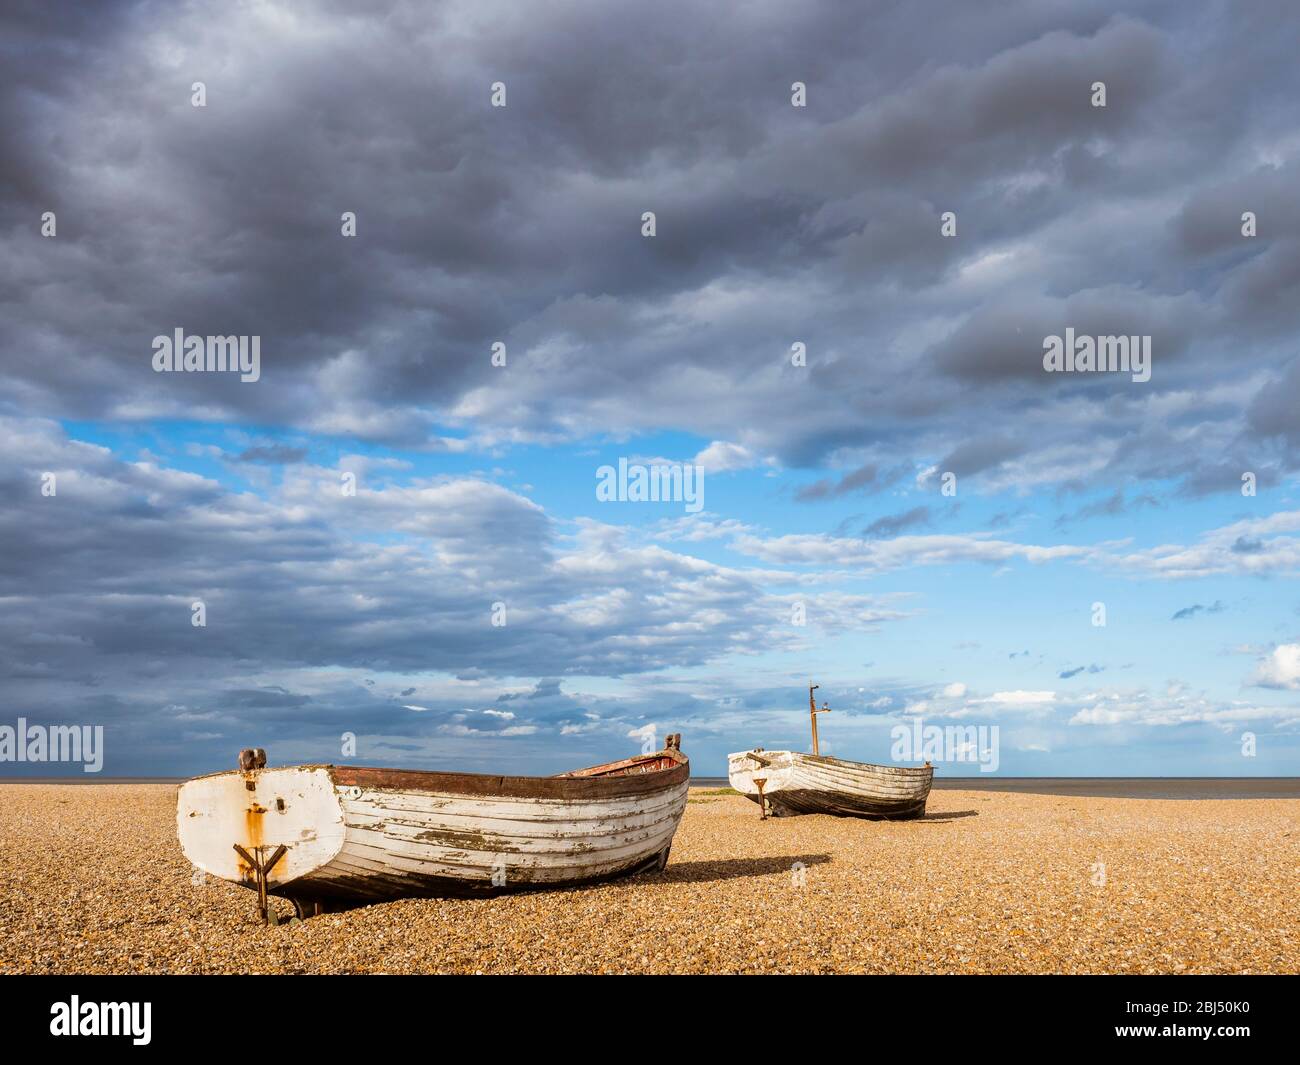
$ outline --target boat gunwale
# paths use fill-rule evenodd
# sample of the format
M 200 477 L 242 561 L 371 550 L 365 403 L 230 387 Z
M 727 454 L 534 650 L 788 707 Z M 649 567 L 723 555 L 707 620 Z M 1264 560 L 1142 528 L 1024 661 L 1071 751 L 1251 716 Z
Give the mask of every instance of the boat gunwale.
M 832 767 L 840 767 L 851 770 L 878 770 L 910 777 L 933 776 L 933 766 L 929 765 L 916 766 L 894 765 L 861 762 L 802 752 L 786 750 L 763 750 L 751 749 L 750 751 L 736 752 L 728 755 L 728 759 L 739 758 L 756 753 L 768 760 L 775 762 L 783 756 L 790 756 L 789 766 L 795 766 L 802 760 L 816 765 L 820 764 Z
M 535 777 L 346 766 L 327 766 L 335 785 L 399 791 L 424 791 L 468 796 L 576 800 L 630 797 L 672 788 L 689 780 L 689 761 L 683 757 L 677 765 L 641 773 L 579 777 L 561 776 Z
M 595 770 L 625 762 L 670 758 L 677 762 L 673 766 L 643 772 L 601 776 L 518 776 L 447 771 L 431 771 L 316 763 L 266 767 L 251 772 L 258 774 L 290 769 L 304 771 L 325 770 L 335 786 L 371 788 L 376 790 L 434 792 L 475 797 L 528 798 L 566 800 L 580 800 L 629 797 L 671 788 L 690 780 L 689 758 L 677 749 L 665 749 L 651 754 L 590 767 Z M 249 776 L 242 769 L 215 772 L 192 778 L 178 785 L 178 790 L 195 781 L 227 776 Z

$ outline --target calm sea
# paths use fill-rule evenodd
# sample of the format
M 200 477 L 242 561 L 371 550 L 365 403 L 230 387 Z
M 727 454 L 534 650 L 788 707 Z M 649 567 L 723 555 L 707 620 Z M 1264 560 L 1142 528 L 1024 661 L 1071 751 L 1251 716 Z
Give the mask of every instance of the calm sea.
M 932 787 L 937 790 L 962 790 L 997 791 L 1072 796 L 1161 799 L 1233 799 L 1300 798 L 1300 777 L 1226 778 L 1218 777 L 1003 777 L 986 776 L 936 777 Z M 729 785 L 725 777 L 692 777 L 692 786 L 723 787 Z
M 938 790 L 996 791 L 1068 796 L 1162 799 L 1239 799 L 1300 798 L 1300 777 L 1262 777 L 1252 778 L 1196 777 L 1007 777 L 985 775 L 935 777 L 932 788 Z M 59 777 L 21 777 L 0 775 L 0 784 L 42 783 L 79 784 L 182 783 L 184 778 L 136 777 L 104 777 L 82 774 Z M 692 787 L 726 788 L 730 784 L 725 777 L 692 776 Z

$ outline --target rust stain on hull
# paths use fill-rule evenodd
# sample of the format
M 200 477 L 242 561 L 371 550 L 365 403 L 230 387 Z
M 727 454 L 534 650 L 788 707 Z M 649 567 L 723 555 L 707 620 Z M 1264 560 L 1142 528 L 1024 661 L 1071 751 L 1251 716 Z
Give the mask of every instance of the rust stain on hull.
M 267 810 L 253 797 L 245 811 L 243 839 L 234 842 L 243 845 L 239 860 L 240 879 L 250 886 L 256 885 L 258 878 L 257 870 L 245 859 L 243 852 L 256 856 L 264 844 L 264 816 Z M 255 795 L 257 781 L 255 772 L 245 772 L 246 788 Z
M 420 895 L 478 895 L 568 887 L 663 868 L 686 802 L 690 766 L 673 734 L 663 750 L 554 777 L 513 777 L 323 766 L 249 768 L 190 781 L 189 803 L 199 803 L 200 821 L 187 821 L 182 803 L 182 843 L 212 866 L 225 863 L 222 875 L 258 892 L 263 909 L 267 895 L 290 898 L 303 916 L 320 911 L 320 900 L 374 901 Z M 283 879 L 272 882 L 277 868 Z

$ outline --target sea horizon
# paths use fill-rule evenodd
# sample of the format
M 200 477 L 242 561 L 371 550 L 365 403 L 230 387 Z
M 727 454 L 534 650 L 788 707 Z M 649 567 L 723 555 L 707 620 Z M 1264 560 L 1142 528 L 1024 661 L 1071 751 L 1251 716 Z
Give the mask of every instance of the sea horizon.
M 1195 800 L 1200 799 L 1251 799 L 1300 798 L 1300 776 L 1037 776 L 1000 776 L 990 774 L 977 776 L 935 776 L 933 783 L 934 790 L 1007 792 L 1011 793 L 1104 798 Z M 98 777 L 87 774 L 79 776 L 52 776 L 0 777 L 0 784 L 53 785 L 122 785 L 161 784 L 181 785 L 189 777 Z M 725 788 L 730 786 L 728 778 L 721 776 L 691 776 L 690 786 L 696 788 Z

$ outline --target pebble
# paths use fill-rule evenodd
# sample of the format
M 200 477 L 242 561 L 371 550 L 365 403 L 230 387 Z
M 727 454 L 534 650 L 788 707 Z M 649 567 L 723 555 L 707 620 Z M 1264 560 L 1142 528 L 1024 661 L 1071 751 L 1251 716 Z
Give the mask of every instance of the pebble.
M 253 892 L 209 877 L 198 884 L 176 841 L 173 785 L 0 784 L 0 973 L 1295 973 L 1300 970 L 1300 800 L 1142 800 L 936 790 L 923 821 L 882 822 L 815 816 L 762 820 L 751 801 L 694 788 L 665 871 L 594 886 L 475 899 L 408 899 L 292 922 L 289 904 L 274 900 L 282 923 L 270 928 L 257 922 Z

